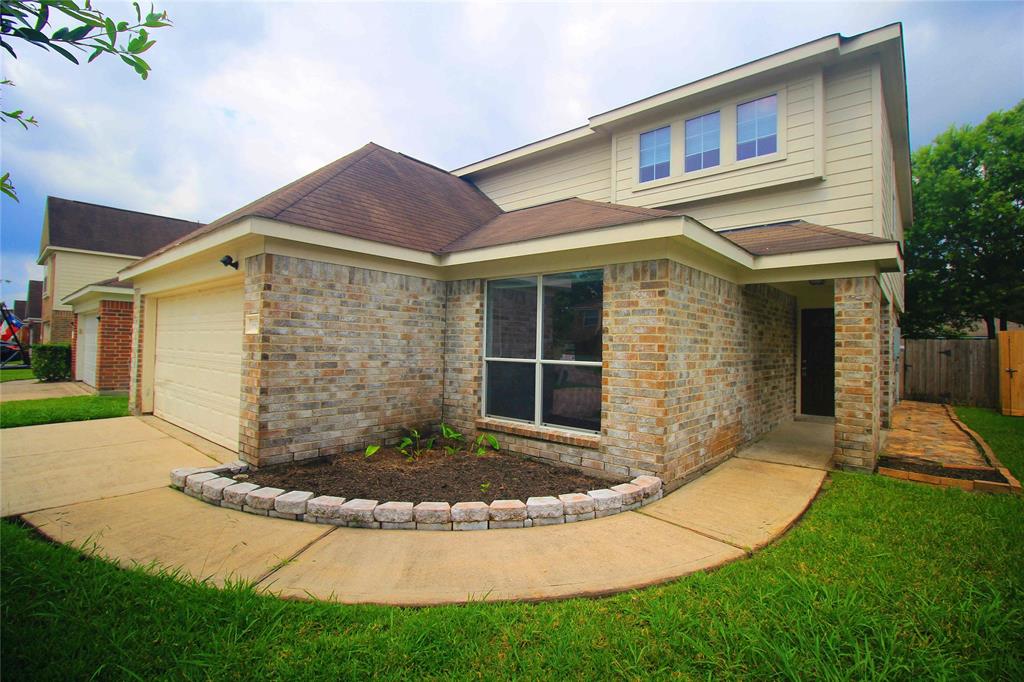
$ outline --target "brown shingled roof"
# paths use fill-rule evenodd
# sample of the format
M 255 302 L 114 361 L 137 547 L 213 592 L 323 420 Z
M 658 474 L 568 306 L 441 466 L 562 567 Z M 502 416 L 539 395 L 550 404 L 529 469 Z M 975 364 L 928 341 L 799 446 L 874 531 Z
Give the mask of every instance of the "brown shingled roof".
M 27 308 L 26 312 L 29 319 L 41 319 L 43 282 L 42 280 L 28 280 Z
M 789 221 L 729 230 L 718 232 L 740 247 L 757 256 L 795 253 L 837 248 L 896 242 L 871 235 L 850 232 L 806 222 L 802 220 Z
M 672 211 L 636 207 L 573 198 L 501 214 L 444 248 L 446 252 L 464 251 L 482 247 L 512 243 L 525 240 L 565 234 L 599 228 L 639 222 L 678 215 Z
M 436 252 L 501 213 L 500 209 L 471 183 L 425 163 L 374 144 L 369 144 L 187 235 L 176 243 L 184 242 L 245 217 L 262 217 L 348 236 L 426 251 Z
M 200 223 L 55 197 L 48 197 L 46 207 L 48 222 L 48 242 L 42 245 L 137 256 L 143 256 L 196 229 Z

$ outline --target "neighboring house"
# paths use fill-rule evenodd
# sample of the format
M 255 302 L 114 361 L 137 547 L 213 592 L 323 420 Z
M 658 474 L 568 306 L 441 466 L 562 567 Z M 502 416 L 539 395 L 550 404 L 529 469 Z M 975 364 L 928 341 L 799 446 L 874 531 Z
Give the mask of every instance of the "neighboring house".
M 989 339 L 987 323 L 983 319 L 975 320 L 973 325 L 964 332 L 964 338 Z M 996 331 L 1006 329 L 1004 330 L 1012 331 L 1024 329 L 1024 324 L 1009 320 L 1004 321 L 999 318 L 995 318 L 994 323 Z
M 839 466 L 871 469 L 894 399 L 893 338 L 903 299 L 901 239 L 912 213 L 902 33 L 895 24 L 851 38 L 833 35 L 593 117 L 582 127 L 448 172 L 371 144 L 156 251 L 121 271 L 135 285 L 132 410 L 156 415 L 237 451 L 258 467 L 353 450 L 411 427 L 447 422 L 465 433 L 498 431 L 507 450 L 611 475 L 657 473 L 673 484 L 717 464 L 742 445 L 801 414 L 835 416 L 835 461 Z
M 42 300 L 43 282 L 40 280 L 29 280 L 28 285 L 26 303 L 26 315 L 24 319 L 27 329 L 26 338 L 29 346 L 42 342 Z
M 46 268 L 41 297 L 42 340 L 46 342 L 70 342 L 74 346 L 76 378 L 101 390 L 126 391 L 128 387 L 127 370 L 117 385 L 97 385 L 96 370 L 106 364 L 129 363 L 128 354 L 105 363 L 100 357 L 93 362 L 93 356 L 109 346 L 103 340 L 105 321 L 94 295 L 99 291 L 90 285 L 116 277 L 119 271 L 142 256 L 198 228 L 199 223 L 152 215 L 77 201 L 48 197 L 45 211 L 38 263 Z M 128 306 L 130 316 L 131 294 L 126 295 L 123 286 L 106 283 L 104 294 L 109 294 L 111 302 Z M 87 334 L 87 353 L 79 352 L 75 329 Z M 116 345 L 109 345 L 110 353 L 128 353 L 130 349 L 118 350 Z M 79 297 L 86 292 L 90 296 L 80 302 Z M 83 302 L 84 308 L 76 309 Z

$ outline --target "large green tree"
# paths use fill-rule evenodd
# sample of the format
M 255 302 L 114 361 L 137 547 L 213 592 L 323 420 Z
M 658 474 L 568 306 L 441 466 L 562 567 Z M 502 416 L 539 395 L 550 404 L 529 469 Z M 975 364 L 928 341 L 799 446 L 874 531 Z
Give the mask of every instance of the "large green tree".
M 956 335 L 979 319 L 986 321 L 990 338 L 996 334 L 995 319 L 1024 321 L 1024 100 L 1011 110 L 993 113 L 979 126 L 952 127 L 912 155 L 914 223 L 906 234 L 907 312 L 902 321 L 903 334 L 912 338 Z
M 115 20 L 92 6 L 90 0 L 0 0 L 0 47 L 13 58 L 17 58 L 16 45 L 28 45 L 58 54 L 78 65 L 77 51 L 90 62 L 105 54 L 116 55 L 143 79 L 148 77 L 150 66 L 140 55 L 150 49 L 155 43 L 147 29 L 153 30 L 172 25 L 165 12 L 158 12 L 152 6 L 145 16 L 138 2 L 133 3 L 136 16 L 135 21 Z M 38 120 L 21 110 L 0 110 L 0 122 L 14 121 L 27 129 L 29 125 L 38 125 Z M 0 192 L 17 201 L 17 195 L 9 173 L 5 171 L 0 178 Z M 0 80 L 0 86 L 13 86 L 12 81 Z

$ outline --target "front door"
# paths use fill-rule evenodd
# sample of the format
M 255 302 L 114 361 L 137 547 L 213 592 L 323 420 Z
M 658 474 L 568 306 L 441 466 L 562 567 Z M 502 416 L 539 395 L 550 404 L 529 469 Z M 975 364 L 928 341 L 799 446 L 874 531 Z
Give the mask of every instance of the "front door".
M 801 311 L 801 413 L 811 415 L 834 416 L 835 397 L 834 392 L 835 362 L 834 312 L 832 308 L 806 309 Z

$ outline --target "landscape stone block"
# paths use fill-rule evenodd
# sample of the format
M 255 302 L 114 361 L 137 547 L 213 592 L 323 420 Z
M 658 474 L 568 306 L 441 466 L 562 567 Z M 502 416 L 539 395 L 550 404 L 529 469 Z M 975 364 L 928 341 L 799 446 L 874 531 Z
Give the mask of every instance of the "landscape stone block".
M 188 475 L 186 482 L 186 490 L 195 496 L 201 496 L 203 483 L 220 477 L 219 475 L 209 472 L 201 472 Z
M 562 514 L 556 517 L 540 517 L 532 519 L 533 526 L 538 527 L 538 526 L 559 525 L 565 523 L 565 518 Z
M 395 530 L 416 530 L 416 524 L 414 521 L 404 522 L 390 522 L 382 521 L 380 524 L 382 529 Z
M 379 505 L 374 510 L 374 520 L 391 525 L 398 524 L 409 524 L 414 522 L 414 506 L 412 502 L 390 501 Z M 411 527 L 415 528 L 414 523 Z
M 341 505 L 339 512 L 338 519 L 349 525 L 353 523 L 360 523 L 371 524 L 376 523 L 374 519 L 374 511 L 378 501 L 358 498 L 347 500 L 343 505 Z
M 598 517 L 602 516 L 601 512 L 612 510 L 618 511 L 621 509 L 623 496 L 621 492 L 607 489 L 589 490 L 588 495 L 595 501 L 595 512 L 598 512 Z
M 483 523 L 483 527 L 486 528 L 486 523 L 489 519 L 490 509 L 486 503 L 477 501 L 475 502 L 460 502 L 451 507 L 451 515 L 453 522 L 462 524 L 471 523 Z M 463 528 L 463 530 L 474 530 L 478 528 Z
M 185 489 L 187 479 L 190 475 L 201 472 L 201 468 L 191 467 L 186 468 L 179 468 L 173 469 L 170 473 L 170 482 L 173 487 L 180 489 Z
M 562 517 L 564 512 L 563 504 L 558 498 L 551 496 L 543 496 L 539 497 L 530 497 L 526 502 L 528 517 L 533 519 Z
M 658 477 L 645 475 L 634 478 L 631 482 L 635 485 L 639 486 L 642 490 L 644 498 L 649 497 L 659 492 L 662 488 L 662 480 Z
M 204 482 L 202 486 L 202 495 L 204 499 L 213 502 L 218 502 L 222 500 L 223 496 L 223 491 L 230 486 L 236 484 L 235 480 L 230 478 L 221 477 Z
M 471 521 L 453 522 L 453 530 L 458 531 L 465 531 L 488 530 L 488 521 L 484 520 L 485 521 Z
M 490 512 L 489 517 L 491 522 L 519 522 L 524 521 L 527 517 L 527 509 L 526 504 L 519 500 L 495 500 L 489 505 Z M 502 527 L 514 527 L 512 526 L 499 526 Z
M 638 504 L 641 500 L 643 496 L 643 490 L 641 487 L 631 483 L 623 483 L 611 487 L 610 489 L 623 494 L 622 506 L 628 506 Z
M 341 515 L 341 509 L 346 500 L 345 498 L 333 496 L 318 496 L 307 501 L 307 509 L 306 514 L 314 520 L 320 521 L 335 520 L 339 519 Z
M 496 529 L 523 528 L 525 524 L 525 519 L 519 520 L 504 520 L 506 521 L 493 520 L 489 521 L 489 529 Z M 525 504 L 524 506 L 524 515 L 525 513 Z
M 564 517 L 565 522 L 568 523 L 580 521 L 591 520 L 595 518 L 595 512 L 591 511 L 591 512 L 576 514 L 566 514 Z
M 433 502 L 425 501 L 416 505 L 414 509 L 414 516 L 417 523 L 418 527 L 423 524 L 451 524 L 451 508 L 449 503 L 445 502 Z
M 416 522 L 416 530 L 439 531 L 451 531 L 453 524 L 451 523 L 426 523 Z
M 247 494 L 261 487 L 252 483 L 237 483 L 228 487 L 223 490 L 222 498 L 224 502 L 240 509 L 245 503 Z
M 252 508 L 267 511 L 274 509 L 276 498 L 285 492 L 283 489 L 270 487 L 262 487 L 247 493 L 245 500 L 245 505 Z
M 565 515 L 584 515 L 593 513 L 595 506 L 594 499 L 583 493 L 572 493 L 568 494 L 559 495 L 559 499 L 563 504 Z
M 274 501 L 274 508 L 278 513 L 296 515 L 305 514 L 308 500 L 313 497 L 313 493 L 308 491 L 291 491 L 278 496 Z

